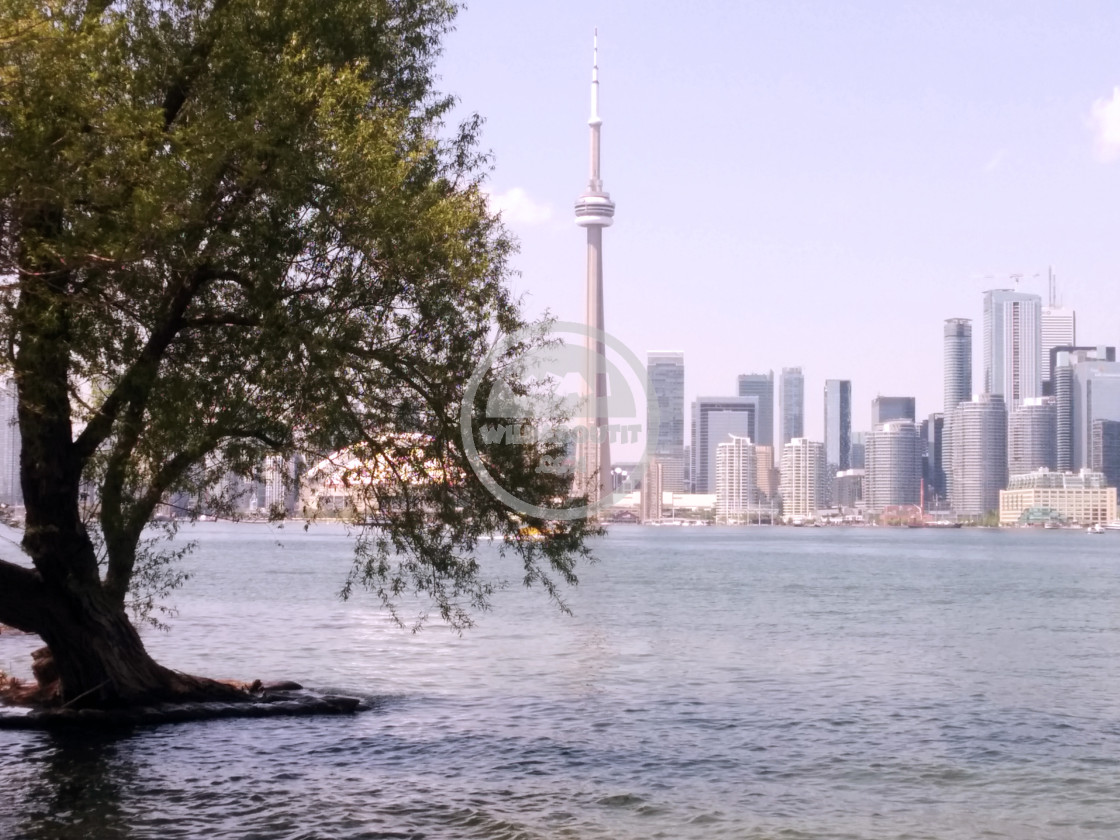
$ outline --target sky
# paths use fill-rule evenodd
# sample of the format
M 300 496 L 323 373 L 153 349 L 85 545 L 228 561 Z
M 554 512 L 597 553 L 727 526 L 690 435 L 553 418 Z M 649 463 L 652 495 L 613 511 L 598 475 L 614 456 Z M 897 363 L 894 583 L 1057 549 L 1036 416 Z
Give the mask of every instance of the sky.
M 490 198 L 520 242 L 513 282 L 529 314 L 583 320 L 586 267 L 585 233 L 573 223 L 573 202 L 586 186 L 592 31 L 599 28 L 603 181 L 617 206 L 615 222 L 604 234 L 605 328 L 642 358 L 656 349 L 685 352 L 686 396 L 735 394 L 737 374 L 801 366 L 805 375 L 807 437 L 822 440 L 824 379 L 852 380 L 853 431 L 868 430 L 875 395 L 916 396 L 919 417 L 942 408 L 942 324 L 947 317 L 974 319 L 974 391 L 981 380 L 982 292 L 1013 287 L 1048 298 L 1047 273 L 1054 270 L 1060 302 L 1077 310 L 1077 339 L 1082 344 L 1120 344 L 1120 2 L 1103 2 L 824 2 L 723 2 L 475 0 L 461 13 L 439 64 L 442 90 L 458 96 L 460 118 L 478 112 L 485 120 L 481 144 L 493 153 Z

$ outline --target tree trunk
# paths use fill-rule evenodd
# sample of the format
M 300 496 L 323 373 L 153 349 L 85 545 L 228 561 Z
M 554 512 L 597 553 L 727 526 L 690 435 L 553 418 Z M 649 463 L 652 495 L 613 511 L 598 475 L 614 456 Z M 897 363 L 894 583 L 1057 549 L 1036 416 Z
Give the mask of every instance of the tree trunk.
M 188 699 L 247 699 L 246 691 L 220 682 L 186 676 L 158 665 L 147 653 L 122 604 L 127 581 L 119 582 L 112 594 L 101 581 L 96 552 L 81 517 L 80 496 L 82 471 L 91 453 L 75 443 L 71 419 L 71 302 L 74 296 L 69 269 L 51 256 L 51 249 L 20 247 L 21 280 L 15 317 L 18 350 L 14 362 L 21 441 L 20 477 L 26 512 L 26 524 L 22 545 L 34 564 L 35 572 L 0 562 L 0 620 L 41 636 L 51 653 L 37 657 L 35 671 L 40 684 L 39 700 L 71 707 L 119 707 Z M 31 202 L 20 213 L 22 231 L 34 241 L 51 242 L 64 229 L 62 207 Z
M 77 600 L 70 594 L 57 593 L 38 633 L 47 645 L 49 656 L 36 656 L 35 674 L 40 684 L 39 700 L 48 705 L 61 705 L 72 708 L 116 708 L 165 702 L 218 700 L 233 701 L 251 699 L 245 687 L 183 674 L 159 665 L 147 652 L 138 633 L 123 610 L 113 606 L 100 590 L 83 593 Z

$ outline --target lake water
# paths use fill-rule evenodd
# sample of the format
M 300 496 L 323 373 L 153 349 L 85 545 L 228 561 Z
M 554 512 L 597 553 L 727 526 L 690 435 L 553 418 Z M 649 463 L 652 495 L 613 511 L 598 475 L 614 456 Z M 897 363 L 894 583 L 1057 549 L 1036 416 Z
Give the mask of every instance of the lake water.
M 666 529 L 614 526 L 597 547 L 602 562 L 584 569 L 565 617 L 541 593 L 514 586 L 462 637 L 434 625 L 416 635 L 393 627 L 368 596 L 341 603 L 336 596 L 348 568 L 348 541 L 342 528 L 208 524 L 191 529 L 200 546 L 187 563 L 195 575 L 174 598 L 181 612 L 170 633 L 148 632 L 148 645 L 162 662 L 186 671 L 243 679 L 293 678 L 313 687 L 369 697 L 374 710 L 353 717 L 216 721 L 143 728 L 107 737 L 0 731 L 0 838 L 340 838 L 886 838 L 1114 838 L 1120 835 L 1120 534 L 1044 531 L 740 528 Z M 20 669 L 28 640 L 0 636 L 0 665 Z M 517 569 L 486 549 L 486 567 L 517 580 Z

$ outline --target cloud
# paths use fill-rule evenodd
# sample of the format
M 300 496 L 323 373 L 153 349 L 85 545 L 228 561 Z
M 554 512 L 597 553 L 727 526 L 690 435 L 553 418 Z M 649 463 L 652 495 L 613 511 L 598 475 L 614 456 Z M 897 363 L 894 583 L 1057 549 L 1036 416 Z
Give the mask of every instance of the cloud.
M 525 190 L 519 187 L 513 187 L 501 193 L 487 192 L 487 197 L 491 210 L 499 212 L 506 223 L 513 225 L 528 225 L 532 226 L 545 224 L 553 217 L 553 211 L 550 205 L 534 201 Z
M 1097 154 L 1103 161 L 1112 161 L 1120 158 L 1120 86 L 1116 86 L 1113 91 L 1111 99 L 1100 99 L 1093 103 L 1090 120 L 1096 137 Z

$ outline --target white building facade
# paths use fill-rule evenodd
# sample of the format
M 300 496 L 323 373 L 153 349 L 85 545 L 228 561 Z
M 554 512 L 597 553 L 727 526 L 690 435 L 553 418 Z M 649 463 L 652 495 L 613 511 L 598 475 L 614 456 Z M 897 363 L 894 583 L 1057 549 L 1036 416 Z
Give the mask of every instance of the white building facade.
M 1116 509 L 1117 489 L 1108 485 L 1103 473 L 1084 470 L 1075 473 L 1040 471 L 1011 477 L 1008 488 L 1000 493 L 1000 525 L 1012 525 L 1019 522 L 1024 513 L 1032 509 L 1054 511 L 1065 521 L 1081 525 L 1105 524 L 1114 521 L 1117 515 Z
M 716 489 L 716 515 L 718 520 L 732 522 L 746 518 L 758 507 L 757 464 L 757 449 L 748 437 L 730 436 L 730 440 L 719 444 L 717 448 Z
M 781 480 L 782 514 L 785 519 L 814 519 L 824 502 L 826 468 L 823 442 L 808 440 L 804 438 L 795 438 L 783 447 L 781 463 Z

